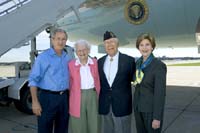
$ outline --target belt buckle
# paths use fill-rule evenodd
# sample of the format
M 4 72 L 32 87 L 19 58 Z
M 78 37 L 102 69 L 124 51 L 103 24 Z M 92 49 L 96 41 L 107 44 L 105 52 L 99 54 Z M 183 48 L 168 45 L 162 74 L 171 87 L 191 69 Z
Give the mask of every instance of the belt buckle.
M 61 96 L 64 92 L 65 91 L 60 91 L 59 93 Z

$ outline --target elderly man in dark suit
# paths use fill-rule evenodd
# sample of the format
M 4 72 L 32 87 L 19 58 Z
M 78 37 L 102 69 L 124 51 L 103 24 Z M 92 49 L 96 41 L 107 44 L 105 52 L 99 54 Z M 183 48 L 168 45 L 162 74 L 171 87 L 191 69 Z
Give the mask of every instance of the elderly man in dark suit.
M 130 133 L 131 131 L 131 122 L 132 104 L 131 83 L 133 76 L 135 72 L 135 59 L 118 51 L 119 41 L 115 34 L 111 32 L 106 31 L 104 35 L 104 44 L 105 50 L 107 54 L 98 60 L 98 62 L 100 78 L 101 89 L 99 99 L 99 113 L 101 116 L 101 122 L 102 120 L 101 127 L 101 132 L 104 133 Z

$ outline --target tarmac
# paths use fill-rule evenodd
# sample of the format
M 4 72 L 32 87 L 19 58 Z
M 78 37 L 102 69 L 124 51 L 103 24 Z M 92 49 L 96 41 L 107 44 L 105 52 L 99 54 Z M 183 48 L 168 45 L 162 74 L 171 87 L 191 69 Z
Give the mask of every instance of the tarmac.
M 168 67 L 168 76 L 167 82 L 168 86 L 167 86 L 165 111 L 164 116 L 163 133 L 199 133 L 200 131 L 200 78 L 198 78 L 200 74 L 200 67 L 192 68 L 188 68 L 172 67 Z M 0 106 L 0 133 L 37 133 L 37 122 L 36 117 L 32 115 L 28 115 L 18 111 L 12 103 L 10 106 Z M 134 115 L 132 117 L 132 133 L 136 133 Z M 193 79 L 188 81 L 187 80 L 193 78 Z M 181 69 L 183 71 L 177 71 Z

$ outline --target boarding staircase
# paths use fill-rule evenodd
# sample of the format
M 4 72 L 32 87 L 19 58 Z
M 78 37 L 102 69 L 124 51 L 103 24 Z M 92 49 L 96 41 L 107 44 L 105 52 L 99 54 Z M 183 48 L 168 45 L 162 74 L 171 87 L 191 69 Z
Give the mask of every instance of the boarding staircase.
M 0 52 L 0 56 L 2 55 L 12 48 L 22 46 L 32 39 L 37 35 L 48 27 L 56 24 L 57 19 L 58 20 L 67 14 L 73 11 L 76 12 L 79 7 L 85 0 L 1 0 L 0 3 Z

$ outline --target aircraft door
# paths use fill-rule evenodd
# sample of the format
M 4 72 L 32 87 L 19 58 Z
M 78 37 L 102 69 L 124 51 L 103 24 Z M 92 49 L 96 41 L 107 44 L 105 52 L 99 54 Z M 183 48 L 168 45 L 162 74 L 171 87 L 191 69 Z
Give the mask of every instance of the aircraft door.
M 200 17 L 199 17 L 196 29 L 196 40 L 198 48 L 198 53 L 200 53 Z

